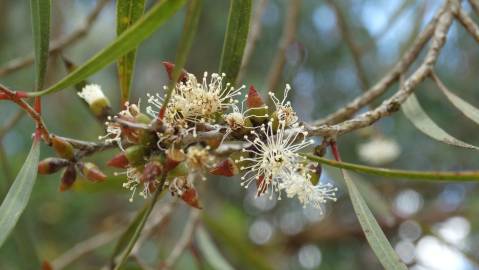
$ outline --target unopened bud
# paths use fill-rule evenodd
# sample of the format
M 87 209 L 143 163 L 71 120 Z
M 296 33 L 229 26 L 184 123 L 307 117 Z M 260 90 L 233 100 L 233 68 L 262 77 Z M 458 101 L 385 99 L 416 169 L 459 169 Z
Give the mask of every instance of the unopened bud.
M 186 155 L 185 154 L 182 150 L 174 148 L 171 148 L 166 151 L 165 170 L 168 171 L 169 171 L 175 168 L 178 164 L 186 159 Z
M 267 191 L 267 187 L 268 187 L 267 183 L 266 183 L 263 175 L 262 175 L 257 179 L 256 183 L 257 187 L 257 194 L 255 195 L 259 196 L 263 194 Z
M 111 159 L 107 162 L 107 166 L 118 168 L 122 168 L 123 169 L 128 167 L 129 163 L 129 162 L 126 156 L 125 152 L 120 152 L 120 153 L 116 155 Z
M 251 126 L 258 126 L 268 120 L 268 108 L 264 103 L 261 97 L 255 88 L 251 85 L 249 89 L 246 101 L 247 105 L 249 109 L 245 115 L 250 116 L 248 119 L 251 123 Z
M 52 174 L 58 171 L 63 168 L 69 164 L 69 161 L 65 159 L 49 157 L 39 162 L 38 167 L 38 173 L 43 175 Z
M 90 162 L 85 162 L 87 163 L 79 163 L 78 165 L 81 170 L 82 174 L 89 180 L 95 182 L 99 182 L 104 181 L 107 177 L 95 164 Z
M 191 187 L 189 188 L 187 188 L 181 195 L 181 199 L 187 203 L 189 205 L 195 208 L 202 209 L 202 207 L 200 206 L 198 194 L 195 188 Z
M 169 79 L 172 80 L 174 67 L 175 67 L 175 64 L 169 62 L 163 61 L 165 62 L 162 62 L 166 70 Z M 186 70 L 182 69 L 180 73 L 180 75 L 178 79 L 178 82 L 186 82 L 187 78 L 187 74 Z
M 74 157 L 74 149 L 72 145 L 68 142 L 56 136 L 52 135 L 51 138 L 52 145 L 55 151 L 59 156 L 68 160 L 72 160 Z
M 67 168 L 64 172 L 61 178 L 60 189 L 61 193 L 62 192 L 70 189 L 74 183 L 77 175 L 76 170 L 74 165 L 71 165 L 67 167 Z
M 141 145 L 134 145 L 129 147 L 125 150 L 125 154 L 127 159 L 129 163 L 130 164 L 134 166 L 144 164 L 145 160 L 144 158 L 145 152 L 145 148 Z
M 168 179 L 172 179 L 176 177 L 184 176 L 188 175 L 189 172 L 186 162 L 181 162 L 174 167 L 174 168 L 169 171 L 168 172 Z
M 240 172 L 237 166 L 234 161 L 230 158 L 228 158 L 216 164 L 209 172 L 214 175 L 228 176 L 228 177 L 236 175 Z
M 255 108 L 264 107 L 265 105 L 261 97 L 253 85 L 251 85 L 248 91 L 248 95 L 246 101 L 248 108 Z
M 87 102 L 91 110 L 95 116 L 102 116 L 106 112 L 111 110 L 110 103 L 108 99 L 104 94 L 100 86 L 96 84 L 89 84 L 84 86 L 81 92 L 78 93 L 79 96 Z

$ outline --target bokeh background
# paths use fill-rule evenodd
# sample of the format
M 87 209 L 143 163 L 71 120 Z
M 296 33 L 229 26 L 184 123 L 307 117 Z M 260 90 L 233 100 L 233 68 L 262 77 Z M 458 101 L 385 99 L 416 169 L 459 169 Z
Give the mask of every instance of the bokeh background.
M 239 178 L 227 179 L 212 177 L 198 185 L 203 206 L 200 220 L 224 257 L 237 269 L 382 269 L 364 238 L 337 170 L 325 167 L 321 181 L 331 182 L 339 187 L 338 202 L 326 205 L 323 215 L 317 209 L 305 208 L 294 200 L 270 200 L 266 197 L 254 199 L 254 189 L 246 190 L 240 187 Z M 365 193 L 376 190 L 384 199 L 376 201 L 387 215 L 376 214 L 387 236 L 403 261 L 413 269 L 479 269 L 479 192 L 475 183 L 435 183 L 354 175 L 361 185 L 367 185 Z M 35 252 L 41 260 L 53 261 L 76 244 L 96 235 L 122 230 L 144 202 L 140 197 L 132 203 L 128 202 L 129 193 L 121 187 L 122 177 L 112 177 L 105 183 L 93 184 L 79 178 L 72 191 L 59 192 L 59 174 L 38 177 L 27 211 L 21 218 L 22 222 L 6 245 L 0 249 L 0 269 L 35 269 Z M 334 9 L 324 1 L 302 0 L 296 39 L 286 51 L 286 64 L 277 90 L 282 90 L 287 82 L 292 85 L 291 100 L 302 120 L 311 121 L 324 117 L 362 93 L 350 50 L 343 40 Z M 338 0 L 338 4 L 346 19 L 355 42 L 361 49 L 361 59 L 369 83 L 375 83 L 399 58 L 414 36 L 432 17 L 443 1 L 431 0 Z M 443 170 L 478 169 L 477 153 L 436 142 L 417 131 L 402 113 L 398 112 L 391 117 L 383 119 L 372 128 L 349 134 L 338 139 L 344 160 L 362 164 L 357 148 L 378 134 L 395 140 L 400 146 L 401 154 L 393 161 L 382 166 L 415 170 Z M 139 47 L 131 101 L 146 100 L 146 93 L 159 92 L 168 80 L 161 61 L 174 59 L 184 17 L 184 9 Z M 458 23 L 454 22 L 438 62 L 437 73 L 451 90 L 474 105 L 479 105 L 477 77 L 479 66 L 479 51 L 477 45 Z M 104 130 L 83 105 L 72 88 L 44 98 L 44 119 L 52 133 L 94 142 Z M 200 75 L 204 71 L 215 72 L 218 68 L 228 12 L 229 1 L 205 0 L 198 32 L 186 67 L 188 71 Z M 241 84 L 254 85 L 266 96 L 267 75 L 272 65 L 283 29 L 286 11 L 290 2 L 285 0 L 268 0 L 261 18 L 261 33 Z M 15 58 L 31 54 L 33 45 L 29 14 L 28 1 L 0 0 L 0 66 Z M 430 80 L 419 86 L 417 93 L 420 102 L 432 119 L 452 135 L 479 146 L 478 127 L 453 107 Z M 158 205 L 174 204 L 172 211 L 144 242 L 139 254 L 146 264 L 157 267 L 160 261 L 166 258 L 180 236 L 190 210 L 182 201 L 175 202 L 167 193 Z M 33 122 L 24 116 L 16 125 L 5 133 L 1 142 L 0 184 L 2 197 L 24 160 L 30 146 Z M 79 65 L 115 38 L 115 7 L 113 1 L 104 8 L 88 34 L 73 45 L 62 51 L 63 55 Z M 52 40 L 72 32 L 84 22 L 87 15 L 95 6 L 95 1 L 83 0 L 53 1 Z M 115 243 L 115 239 L 78 259 L 65 269 L 98 269 L 106 263 Z M 116 67 L 112 65 L 88 79 L 102 86 L 117 112 L 119 100 Z M 2 83 L 14 89 L 31 90 L 35 81 L 32 66 L 0 77 Z M 181 257 L 174 269 L 211 269 L 207 262 L 188 248 Z M 57 81 L 67 74 L 59 53 L 50 57 L 47 85 Z M 0 128 L 18 112 L 15 106 L 2 101 L 0 105 Z M 117 151 L 111 150 L 89 158 L 112 176 L 114 172 L 103 165 Z M 48 147 L 42 147 L 42 157 L 55 156 Z M 392 25 L 390 19 L 402 5 L 402 10 Z M 398 86 L 394 84 L 382 99 L 394 93 Z M 131 269 L 142 269 L 132 261 L 127 267 Z M 464 0 L 464 8 L 477 20 Z

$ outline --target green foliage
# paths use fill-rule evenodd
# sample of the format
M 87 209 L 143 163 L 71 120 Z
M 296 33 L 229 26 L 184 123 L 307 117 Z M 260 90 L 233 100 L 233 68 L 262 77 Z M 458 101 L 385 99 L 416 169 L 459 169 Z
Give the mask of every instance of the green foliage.
M 39 161 L 40 151 L 40 143 L 38 140 L 34 140 L 30 151 L 21 169 L 9 190 L 0 207 L 0 245 L 1 247 L 15 226 L 17 222 L 27 205 L 36 180 L 37 172 L 37 166 Z
M 145 0 L 117 0 L 116 5 L 117 36 L 120 36 L 124 31 L 130 27 L 143 15 L 145 8 Z M 136 55 L 136 48 L 118 59 L 117 64 L 120 93 L 121 106 L 129 100 L 130 92 L 134 70 Z
M 236 79 L 240 68 L 248 35 L 251 10 L 251 0 L 231 0 L 226 33 L 225 35 L 219 68 L 221 72 L 226 74 L 226 82 L 230 82 L 233 86 L 236 82 Z
M 35 87 L 38 91 L 42 88 L 44 83 L 44 79 L 46 72 L 47 63 L 49 52 L 50 26 L 51 0 L 31 0 L 30 3 L 34 42 L 35 70 L 35 78 L 36 82 Z

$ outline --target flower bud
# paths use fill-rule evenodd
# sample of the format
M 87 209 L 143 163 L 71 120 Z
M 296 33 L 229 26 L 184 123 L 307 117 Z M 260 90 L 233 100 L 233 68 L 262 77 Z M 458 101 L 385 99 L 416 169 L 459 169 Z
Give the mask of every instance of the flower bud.
M 69 164 L 69 161 L 65 159 L 49 157 L 39 162 L 38 167 L 38 173 L 43 175 L 52 174 L 58 171 L 63 168 Z
M 264 103 L 261 97 L 257 91 L 254 87 L 255 86 L 250 86 L 247 96 L 246 102 L 249 109 L 246 113 L 246 116 L 251 116 L 247 118 L 251 121 L 252 126 L 258 126 L 268 120 L 268 108 Z
M 73 164 L 69 166 L 68 166 L 66 170 L 64 171 L 62 176 L 61 178 L 60 191 L 63 192 L 70 189 L 74 183 L 76 179 L 77 175 L 76 170 L 74 165 Z
M 234 161 L 230 158 L 228 158 L 216 164 L 209 172 L 214 175 L 229 176 L 227 177 L 233 176 L 239 173 L 239 170 L 237 166 Z
M 100 86 L 96 84 L 89 84 L 84 86 L 81 92 L 78 93 L 79 96 L 87 102 L 91 110 L 95 116 L 99 117 L 103 116 L 107 112 L 111 110 L 110 103 L 108 99 L 104 94 Z
M 107 162 L 107 166 L 124 169 L 128 167 L 129 163 L 129 162 L 126 156 L 125 152 L 120 152 Z
M 251 85 L 248 91 L 246 102 L 246 103 L 249 109 L 254 108 L 264 107 L 265 105 L 261 97 L 253 85 Z
M 195 188 L 191 187 L 188 187 L 181 195 L 181 199 L 187 203 L 189 205 L 195 208 L 202 209 L 199 202 L 198 194 Z
M 186 159 L 186 155 L 185 154 L 182 150 L 174 148 L 171 148 L 166 151 L 165 170 L 168 171 L 172 170 L 173 169 L 179 164 Z
M 173 74 L 172 75 L 175 65 L 175 64 L 165 61 L 163 62 L 162 62 L 167 72 L 168 76 L 169 79 L 172 80 Z M 182 69 L 180 75 L 178 79 L 178 82 L 186 82 L 187 78 L 187 74 L 186 70 Z
M 268 187 L 267 183 L 265 182 L 264 175 L 260 175 L 256 182 L 257 190 L 256 196 L 259 196 L 263 194 L 267 191 L 267 187 Z
M 68 142 L 56 136 L 52 135 L 51 138 L 52 145 L 56 153 L 61 157 L 68 160 L 72 160 L 74 157 L 74 149 L 72 145 Z
M 83 175 L 89 180 L 93 182 L 99 182 L 104 181 L 107 177 L 95 164 L 90 162 L 85 162 L 87 163 L 78 163 L 78 165 Z
M 180 163 L 168 172 L 168 179 L 172 179 L 176 177 L 184 176 L 188 175 L 189 172 L 188 167 L 186 164 L 186 162 L 180 162 Z
M 144 156 L 145 154 L 145 148 L 141 145 L 134 145 L 129 147 L 125 150 L 125 154 L 127 159 L 129 163 L 130 164 L 134 166 L 142 164 L 145 162 Z

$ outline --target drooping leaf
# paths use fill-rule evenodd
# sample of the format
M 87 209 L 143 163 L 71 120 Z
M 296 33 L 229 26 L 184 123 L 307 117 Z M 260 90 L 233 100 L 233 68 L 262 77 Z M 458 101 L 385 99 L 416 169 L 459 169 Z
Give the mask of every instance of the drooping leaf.
M 248 35 L 251 10 L 251 0 L 231 0 L 226 33 L 224 41 L 220 63 L 220 71 L 226 74 L 226 82 L 230 82 L 233 86 L 236 82 L 236 79 L 240 68 Z
M 117 34 L 119 36 L 139 19 L 144 12 L 145 8 L 145 0 L 117 0 L 116 5 Z M 130 89 L 134 72 L 134 68 L 136 55 L 136 48 L 118 59 L 117 65 L 120 91 L 120 100 L 122 107 L 129 99 Z
M 347 171 L 342 170 L 342 172 L 354 210 L 364 233 L 369 244 L 379 261 L 386 270 L 408 269 L 400 260 L 371 212 L 353 180 L 352 180 Z
M 410 94 L 412 95 L 404 102 L 402 106 L 402 110 L 407 118 L 412 122 L 414 126 L 425 134 L 432 138 L 442 142 L 448 144 L 465 148 L 479 150 L 479 148 L 477 147 L 459 140 L 449 134 L 437 125 L 426 113 L 422 108 L 414 94 Z
M 28 94 L 31 96 L 44 95 L 58 91 L 82 81 L 89 76 L 111 63 L 119 57 L 135 48 L 153 33 L 182 7 L 186 0 L 164 0 L 155 5 L 143 16 L 139 20 L 126 30 L 111 43 L 64 78 L 52 86 L 39 92 L 32 92 Z
M 335 167 L 362 173 L 387 177 L 391 178 L 412 179 L 420 180 L 441 181 L 479 181 L 479 171 L 420 171 L 398 170 L 376 167 L 367 166 L 363 165 L 345 162 L 340 162 L 333 160 L 308 154 L 303 154 L 307 159 Z
M 15 226 L 18 220 L 25 209 L 29 200 L 37 175 L 37 166 L 39 161 L 40 151 L 40 144 L 39 140 L 34 140 L 30 151 L 21 169 L 0 206 L 0 247 L 1 247 Z
M 442 82 L 436 75 L 433 75 L 433 78 L 437 84 L 439 88 L 446 96 L 453 105 L 458 109 L 467 117 L 476 123 L 479 124 L 479 109 L 462 99 L 447 89 L 447 88 Z
M 50 23 L 51 5 L 51 0 L 30 0 L 31 14 L 31 19 L 33 31 L 34 48 L 35 68 L 35 79 L 36 81 L 35 86 L 38 91 L 43 87 L 44 79 L 46 72 L 47 61 L 49 52 Z
M 213 269 L 220 270 L 230 270 L 234 269 L 226 260 L 220 253 L 208 234 L 203 227 L 199 227 L 196 231 L 196 239 L 198 243 L 198 247 L 201 252 L 206 260 L 211 266 Z

